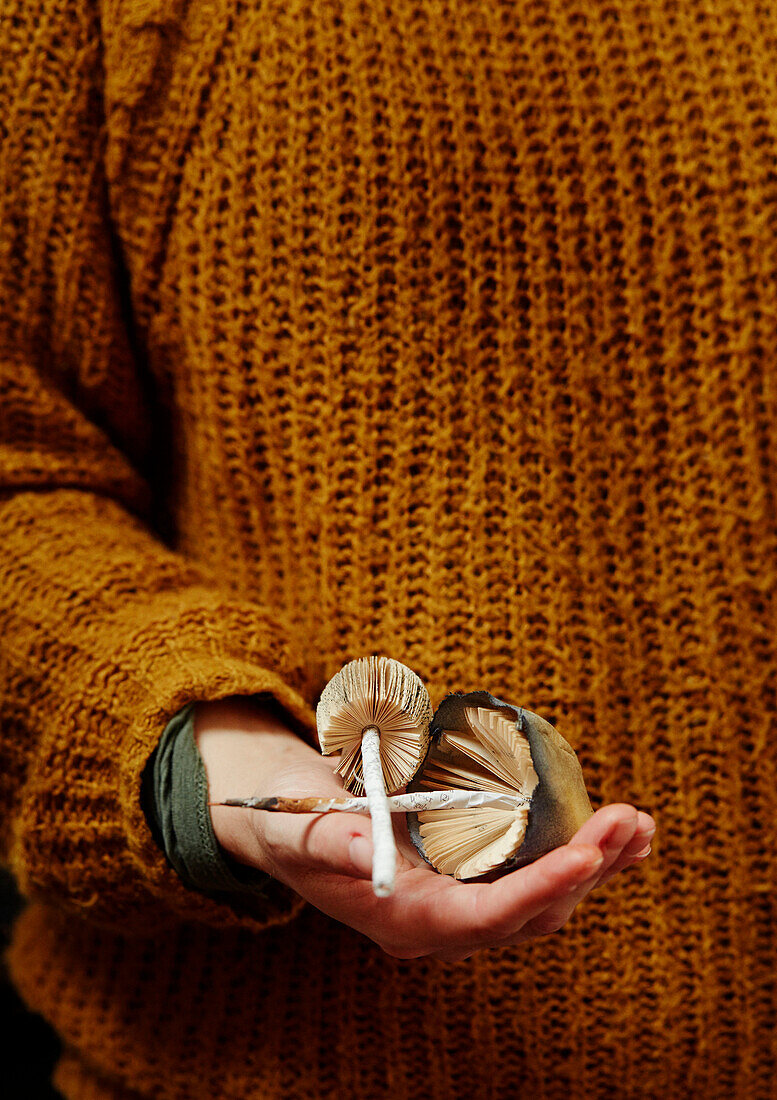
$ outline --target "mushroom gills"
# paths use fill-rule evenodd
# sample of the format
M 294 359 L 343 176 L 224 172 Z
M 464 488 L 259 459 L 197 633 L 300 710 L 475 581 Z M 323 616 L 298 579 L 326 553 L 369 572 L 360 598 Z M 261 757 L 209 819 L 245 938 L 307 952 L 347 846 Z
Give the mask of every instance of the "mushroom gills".
M 365 791 L 362 761 L 362 735 L 365 728 L 376 725 L 380 732 L 380 758 L 387 792 L 394 793 L 404 786 L 417 772 L 426 754 L 429 742 L 429 728 L 432 712 L 429 696 L 420 678 L 408 667 L 390 658 L 372 655 L 349 662 L 328 684 L 320 698 L 317 709 L 317 723 L 322 755 L 342 754 L 335 773 L 342 777 L 345 788 L 358 796 Z
M 521 730 L 521 721 L 484 705 L 464 707 L 464 716 L 469 732 L 441 729 L 436 743 L 431 749 L 421 776 L 422 789 L 450 788 L 487 790 L 516 796 L 519 800 L 514 810 L 480 807 L 475 809 L 424 811 L 417 814 L 425 856 L 439 872 L 463 879 L 482 875 L 501 865 L 517 851 L 523 841 L 528 823 L 531 798 L 539 780 L 533 765 L 529 742 Z

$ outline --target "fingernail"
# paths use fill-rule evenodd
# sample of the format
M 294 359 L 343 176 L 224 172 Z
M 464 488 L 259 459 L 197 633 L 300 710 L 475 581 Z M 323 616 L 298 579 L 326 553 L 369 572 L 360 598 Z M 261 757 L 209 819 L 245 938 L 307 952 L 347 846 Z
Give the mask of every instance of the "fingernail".
M 365 836 L 356 836 L 352 838 L 349 847 L 349 857 L 353 865 L 358 873 L 366 877 L 372 877 L 372 844 Z
M 568 890 L 569 895 L 575 894 L 586 888 L 594 877 L 598 875 L 604 861 L 604 858 L 600 852 L 598 858 L 588 860 L 581 866 L 578 880 Z
M 633 859 L 638 860 L 642 860 L 646 858 L 651 854 L 652 848 L 650 845 L 646 849 L 632 857 Z
M 590 876 L 600 869 L 603 863 L 604 859 L 603 853 L 598 849 L 595 855 L 591 852 L 585 854 L 584 858 L 579 858 L 575 869 L 581 877 L 585 878 Z

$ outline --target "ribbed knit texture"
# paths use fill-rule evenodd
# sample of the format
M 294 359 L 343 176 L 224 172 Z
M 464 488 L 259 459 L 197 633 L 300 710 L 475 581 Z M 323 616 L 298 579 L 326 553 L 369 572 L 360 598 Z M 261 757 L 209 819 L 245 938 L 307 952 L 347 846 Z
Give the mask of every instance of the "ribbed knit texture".
M 32 903 L 18 923 L 8 962 L 24 998 L 59 1030 L 67 1049 L 55 1081 L 72 1100 L 328 1100 L 545 1098 L 773 1097 L 775 1065 L 774 747 L 777 547 L 777 7 L 757 0 L 362 0 L 143 0 L 2 0 L 0 194 L 0 615 L 3 848 Z M 259 921 L 184 887 L 151 838 L 138 801 L 142 769 L 166 724 L 189 700 L 266 691 L 299 720 L 299 733 L 314 743 L 317 694 L 347 659 L 380 652 L 410 665 L 427 683 L 435 707 L 448 690 L 486 689 L 546 716 L 578 751 L 594 806 L 624 800 L 652 812 L 660 825 L 650 860 L 591 895 L 561 934 L 456 964 L 398 959 L 283 890 Z

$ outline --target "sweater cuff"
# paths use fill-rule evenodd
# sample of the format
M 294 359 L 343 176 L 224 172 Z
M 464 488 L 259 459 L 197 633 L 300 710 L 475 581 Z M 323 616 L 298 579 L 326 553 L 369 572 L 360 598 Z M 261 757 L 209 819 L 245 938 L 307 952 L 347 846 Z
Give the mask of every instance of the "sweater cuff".
M 272 891 L 272 877 L 262 870 L 240 863 L 222 849 L 216 838 L 208 805 L 209 798 L 207 774 L 194 737 L 195 702 L 190 702 L 169 721 L 144 771 L 141 796 L 142 806 L 152 834 L 185 885 L 217 900 L 228 901 L 235 895 L 261 896 L 266 899 Z

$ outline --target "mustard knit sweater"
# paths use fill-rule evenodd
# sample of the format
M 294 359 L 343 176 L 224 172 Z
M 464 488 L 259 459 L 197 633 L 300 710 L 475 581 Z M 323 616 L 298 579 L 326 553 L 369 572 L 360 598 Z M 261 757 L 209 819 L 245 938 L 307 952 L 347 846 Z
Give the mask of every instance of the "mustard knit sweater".
M 56 1028 L 65 1048 L 54 1081 L 72 1100 L 396 1100 L 773 1097 L 775 1065 L 775 580 L 777 576 L 777 7 L 757 0 L 200 0 L 0 0 L 0 850 L 30 902 L 16 925 L 7 965 L 24 999 Z M 651 812 L 659 823 L 653 858 L 591 895 L 560 934 L 458 963 L 397 959 L 276 883 L 251 909 L 186 888 L 151 835 L 139 801 L 143 769 L 169 720 L 188 702 L 256 692 L 274 697 L 313 745 L 318 693 L 346 661 L 372 652 L 398 658 L 422 676 L 436 706 L 447 691 L 483 689 L 547 716 L 578 751 L 594 806 L 625 800 Z

